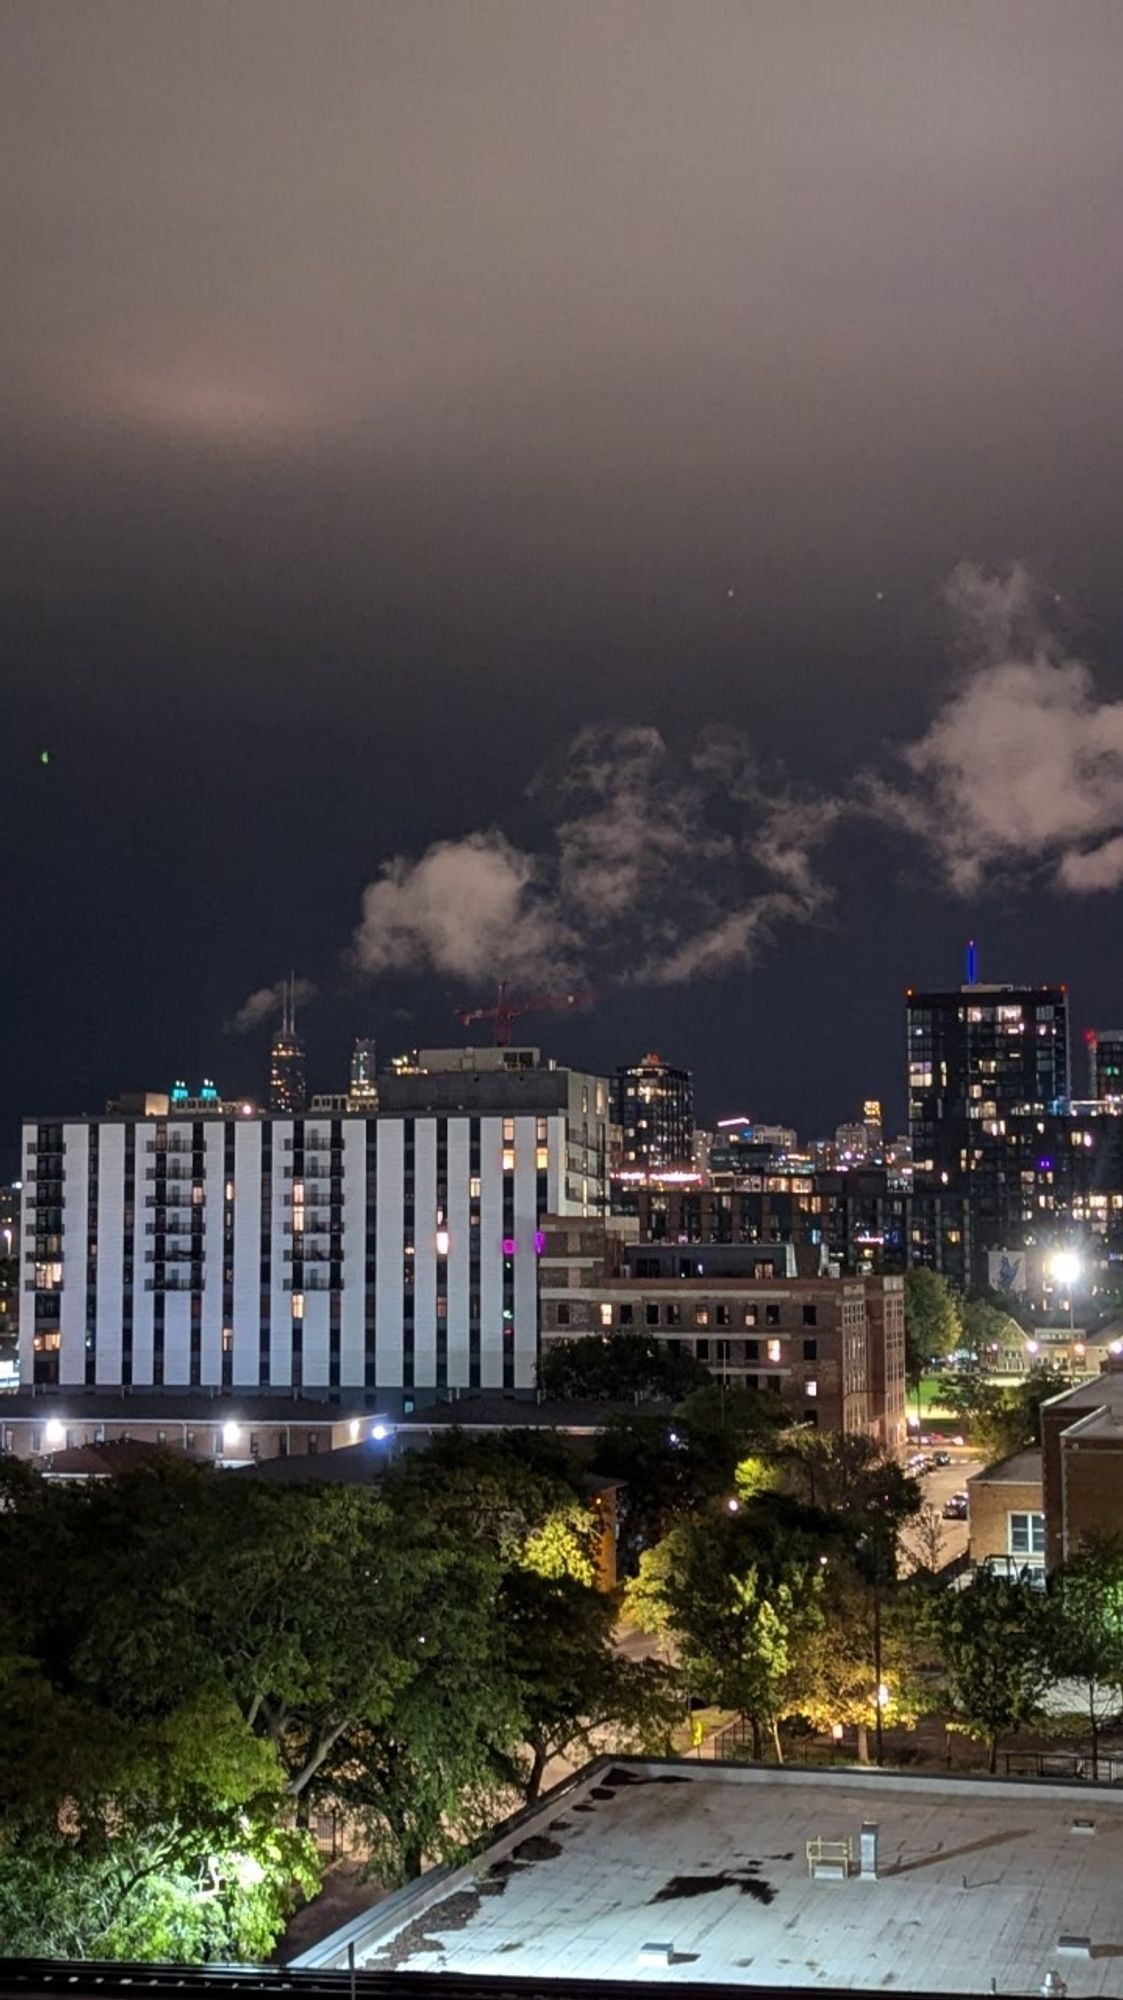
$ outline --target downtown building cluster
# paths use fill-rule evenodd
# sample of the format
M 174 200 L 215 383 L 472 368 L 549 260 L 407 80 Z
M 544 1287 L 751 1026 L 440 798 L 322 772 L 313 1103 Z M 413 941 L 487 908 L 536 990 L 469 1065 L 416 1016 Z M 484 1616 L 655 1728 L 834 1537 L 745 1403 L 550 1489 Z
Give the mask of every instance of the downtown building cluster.
M 220 1099 L 215 1087 L 117 1101 L 101 1116 L 28 1119 L 23 1136 L 17 1308 L 20 1389 L 66 1395 L 315 1397 L 398 1414 L 466 1395 L 534 1396 L 543 1349 L 583 1334 L 640 1331 L 687 1348 L 723 1381 L 779 1392 L 798 1421 L 873 1432 L 893 1446 L 903 1437 L 903 1271 L 927 1263 L 964 1288 L 984 1283 L 1032 1294 L 1057 1247 L 1079 1242 L 1093 1276 L 1123 1254 L 1123 1046 L 1107 1033 L 1088 1042 L 1095 1098 L 1071 1099 L 1068 999 L 1064 987 L 1021 988 L 973 984 L 907 996 L 908 1140 L 887 1141 L 878 1104 L 802 1154 L 791 1129 L 728 1119 L 711 1135 L 695 1131 L 691 1075 L 652 1054 L 609 1078 L 561 1068 L 531 1048 L 424 1050 L 378 1074 L 371 1042 L 356 1043 L 347 1091 L 309 1097 L 291 987 L 270 1060 L 270 1110 Z

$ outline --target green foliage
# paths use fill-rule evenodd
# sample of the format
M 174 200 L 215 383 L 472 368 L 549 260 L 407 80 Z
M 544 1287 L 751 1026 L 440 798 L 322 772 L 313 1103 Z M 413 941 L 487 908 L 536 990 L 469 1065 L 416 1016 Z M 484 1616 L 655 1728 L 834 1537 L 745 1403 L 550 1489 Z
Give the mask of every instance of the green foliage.
M 1010 1313 L 985 1296 L 973 1295 L 962 1300 L 959 1305 L 963 1346 L 976 1355 L 984 1366 L 994 1365 L 994 1356 L 1004 1348 L 1021 1345 L 1024 1339 L 1022 1329 Z
M 906 1380 L 914 1388 L 934 1362 L 945 1357 L 962 1344 L 962 1330 L 958 1305 L 944 1277 L 924 1267 L 916 1267 L 906 1271 L 904 1279 L 905 1318 Z
M 707 1370 L 682 1343 L 666 1342 L 645 1334 L 622 1332 L 553 1341 L 544 1354 L 539 1367 L 539 1385 L 546 1395 L 562 1399 L 600 1399 L 677 1402 L 709 1379 Z
M 676 1637 L 686 1687 L 698 1698 L 744 1714 L 752 1722 L 756 1755 L 769 1734 L 779 1756 L 778 1722 L 792 1705 L 809 1643 L 821 1624 L 822 1566 L 806 1534 L 781 1527 L 771 1514 L 748 1507 L 735 1513 L 721 1512 L 680 1525 L 668 1538 L 659 1574 L 650 1566 L 645 1581 L 649 1597 L 659 1590 L 665 1627 Z
M 553 1510 L 544 1521 L 527 1536 L 519 1558 L 519 1566 L 548 1579 L 569 1578 L 590 1588 L 596 1583 L 596 1566 L 593 1548 L 596 1523 L 591 1509 L 574 1500 Z
M 1051 1678 L 1048 1604 L 1042 1594 L 1026 1586 L 994 1579 L 980 1579 L 964 1591 L 932 1593 L 925 1602 L 929 1628 L 945 1670 L 952 1709 L 963 1732 L 988 1744 L 990 1771 L 996 1770 L 998 1737 L 1026 1726 L 1039 1712 L 1041 1698 Z
M 1016 1385 L 1003 1386 L 986 1380 L 979 1369 L 951 1370 L 941 1381 L 941 1393 L 945 1403 L 969 1429 L 982 1454 L 990 1464 L 1041 1441 L 1041 1404 L 1070 1385 L 1066 1377 L 1039 1363 Z
M 548 1762 L 579 1744 L 589 1751 L 608 1742 L 617 1751 L 668 1750 L 671 1732 L 682 1716 L 682 1701 L 673 1675 L 660 1663 L 625 1659 L 614 1644 L 614 1605 L 605 1595 L 567 1576 L 550 1578 L 527 1570 L 515 1570 L 504 1580 L 503 1607 L 508 1662 L 521 1697 L 525 1751 L 500 1758 L 500 1769 L 528 1801 L 537 1797 Z
M 779 1398 L 723 1388 L 711 1381 L 666 1418 L 647 1415 L 610 1419 L 596 1445 L 593 1460 L 594 1469 L 622 1481 L 619 1554 L 626 1569 L 635 1570 L 643 1551 L 658 1544 L 677 1522 L 737 1492 L 738 1469 L 749 1459 L 772 1458 L 785 1414 Z
M 1077 1680 L 1084 1683 L 1094 1763 L 1097 1758 L 1100 1728 L 1104 1713 L 1117 1707 L 1123 1692 L 1123 1537 L 1116 1535 L 1090 1536 L 1054 1580 L 1049 1599 L 1049 1659 L 1056 1678 Z

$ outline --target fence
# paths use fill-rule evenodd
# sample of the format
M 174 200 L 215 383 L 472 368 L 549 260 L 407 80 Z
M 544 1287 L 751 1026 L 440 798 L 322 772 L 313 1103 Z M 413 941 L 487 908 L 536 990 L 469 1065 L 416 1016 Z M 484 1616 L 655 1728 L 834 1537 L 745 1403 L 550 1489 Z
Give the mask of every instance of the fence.
M 1070 1753 L 1016 1752 L 1001 1753 L 1006 1776 L 1030 1776 L 1114 1784 L 1123 1783 L 1123 1755 L 1099 1752 L 1094 1772 L 1092 1754 L 1086 1751 Z

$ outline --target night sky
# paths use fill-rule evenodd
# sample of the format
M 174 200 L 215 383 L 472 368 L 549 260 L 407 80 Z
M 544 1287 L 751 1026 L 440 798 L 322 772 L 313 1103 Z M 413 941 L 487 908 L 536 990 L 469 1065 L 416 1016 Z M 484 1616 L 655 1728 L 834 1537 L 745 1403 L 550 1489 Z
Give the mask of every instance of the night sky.
M 373 1032 L 383 1052 L 460 1036 L 451 1011 L 507 974 L 523 987 L 594 989 L 592 1011 L 521 1031 L 561 1057 L 605 1068 L 654 1047 L 695 1069 L 702 1116 L 742 1111 L 826 1130 L 874 1094 L 902 1113 L 903 987 L 959 981 L 963 939 L 980 937 L 982 977 L 1070 981 L 1077 1028 L 1123 1020 L 1123 565 L 1119 558 L 1123 391 L 1123 8 L 974 0 L 563 0 L 8 0 L 0 15 L 0 198 L 6 247 L 2 344 L 3 929 L 0 1166 L 11 1169 L 21 1113 L 98 1109 L 109 1092 L 213 1075 L 226 1091 L 259 1091 L 270 1027 L 231 1028 L 242 1006 L 291 967 L 318 990 L 302 1011 L 313 1088 L 342 1087 L 351 1036 Z

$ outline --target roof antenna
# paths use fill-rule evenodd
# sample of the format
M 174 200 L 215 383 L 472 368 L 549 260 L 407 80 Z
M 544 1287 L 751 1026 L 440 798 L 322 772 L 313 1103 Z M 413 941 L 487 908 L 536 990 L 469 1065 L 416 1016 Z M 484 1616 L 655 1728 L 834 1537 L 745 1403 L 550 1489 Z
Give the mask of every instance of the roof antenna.
M 966 949 L 966 983 L 969 988 L 977 985 L 978 962 L 976 942 L 972 939 L 968 941 Z

